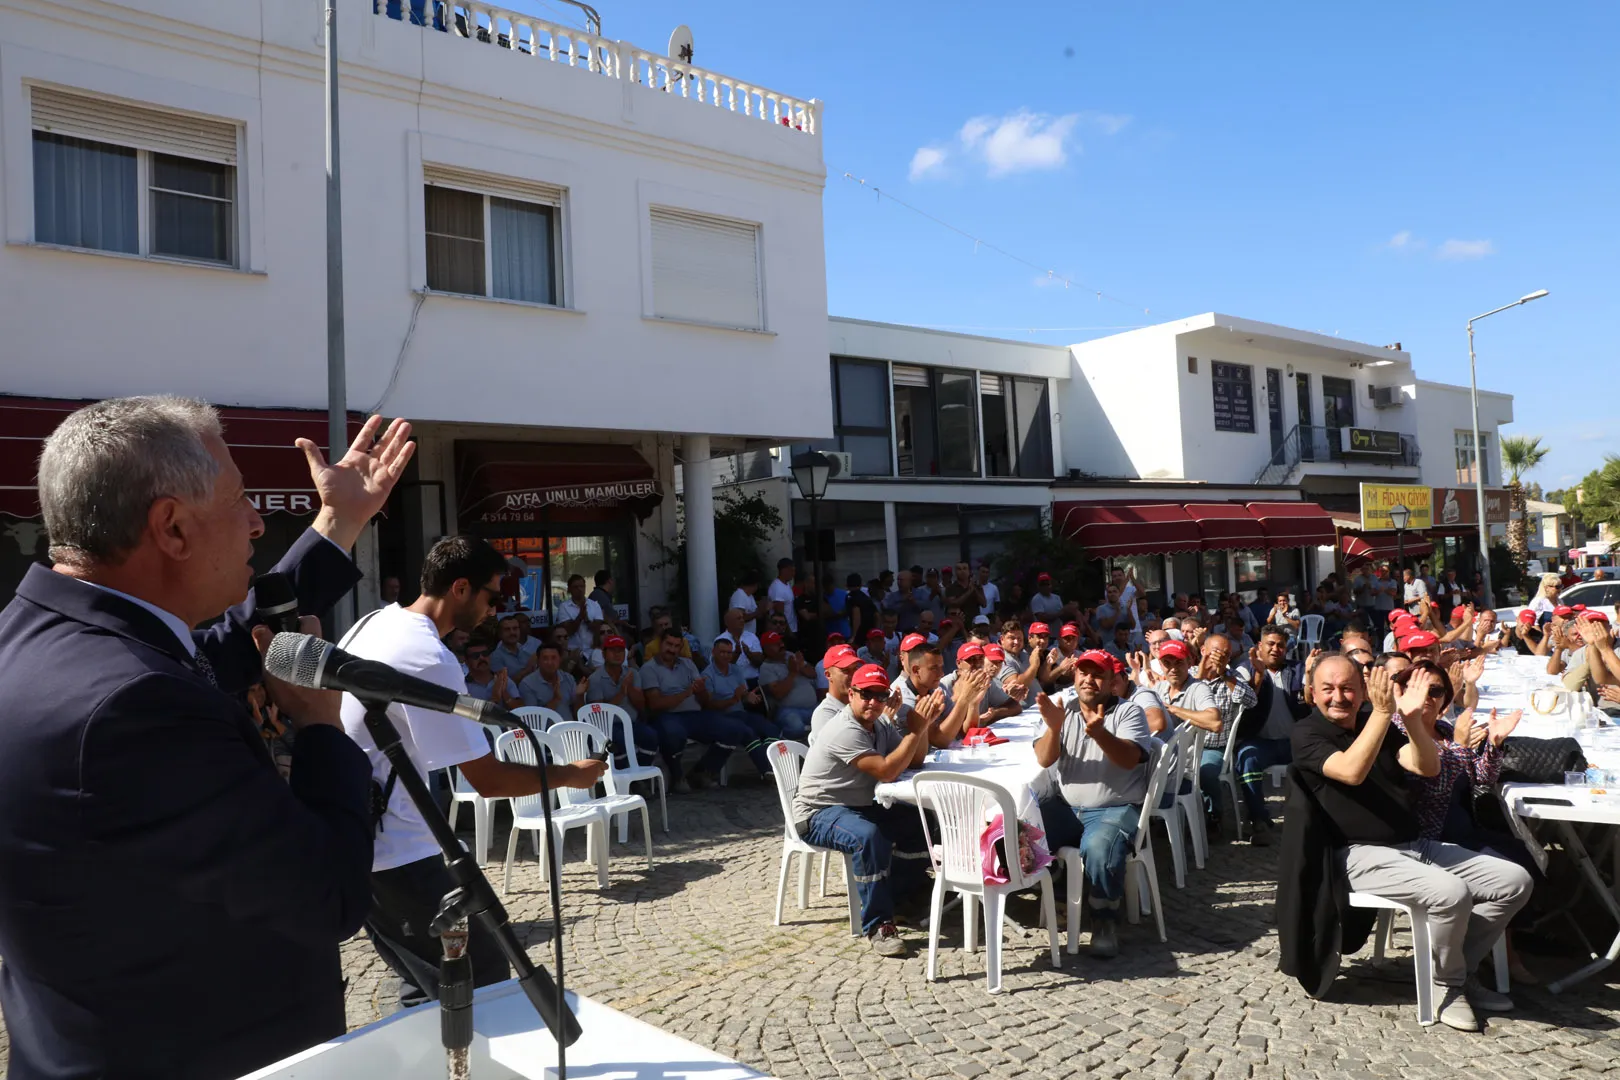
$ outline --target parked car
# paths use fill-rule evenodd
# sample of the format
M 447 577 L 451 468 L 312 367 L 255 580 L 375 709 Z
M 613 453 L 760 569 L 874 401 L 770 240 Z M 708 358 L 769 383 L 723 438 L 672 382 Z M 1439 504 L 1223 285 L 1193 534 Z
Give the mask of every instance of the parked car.
M 1611 579 L 1596 581 L 1587 580 L 1563 590 L 1559 593 L 1559 603 L 1566 605 L 1584 604 L 1588 608 L 1610 608 L 1620 604 L 1620 580 Z

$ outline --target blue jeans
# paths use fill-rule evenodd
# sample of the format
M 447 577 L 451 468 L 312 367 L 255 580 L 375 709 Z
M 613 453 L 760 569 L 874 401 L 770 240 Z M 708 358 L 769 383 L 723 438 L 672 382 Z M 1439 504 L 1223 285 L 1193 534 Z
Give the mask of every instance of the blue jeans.
M 883 924 L 894 920 L 896 896 L 907 897 L 925 888 L 928 859 L 920 817 L 915 807 L 903 804 L 888 808 L 877 805 L 858 807 L 833 806 L 818 810 L 801 826 L 800 835 L 808 843 L 849 854 L 852 858 L 854 885 L 860 902 L 863 933 L 870 934 Z
M 680 778 L 679 758 L 689 739 L 708 744 L 708 749 L 696 765 L 696 769 L 717 776 L 734 750 L 752 746 L 758 741 L 749 725 L 735 714 L 721 714 L 706 710 L 661 713 L 655 722 L 659 734 L 660 752 L 672 777 Z M 763 773 L 769 770 L 762 743 L 752 755 Z
M 1270 824 L 1271 820 L 1266 809 L 1264 792 L 1265 770 L 1272 766 L 1292 763 L 1291 741 L 1286 739 L 1259 739 L 1238 745 L 1233 768 L 1239 775 L 1246 805 L 1252 822 Z
M 784 737 L 782 728 L 770 719 L 759 714 L 740 710 L 722 714 L 724 718 L 741 722 L 750 733 L 750 737 L 744 744 L 744 748 L 762 777 L 771 774 L 767 751 L 769 744 Z
M 1218 815 L 1222 804 L 1220 793 L 1220 774 L 1224 759 L 1224 750 L 1206 748 L 1203 752 L 1199 767 L 1199 781 L 1207 813 Z
M 637 760 L 634 764 L 641 766 L 652 765 L 659 751 L 660 745 L 660 733 L 654 726 L 638 718 L 633 718 L 630 723 L 636 746 Z M 613 728 L 614 734 L 614 764 L 617 769 L 626 769 L 630 764 L 626 750 L 627 743 L 623 731 L 623 721 L 615 720 Z
M 778 707 L 775 712 L 775 720 L 781 731 L 782 737 L 792 740 L 803 741 L 808 731 L 813 710 L 800 708 Z
M 1140 808 L 1129 804 L 1095 808 L 1079 808 L 1071 806 L 1060 796 L 1051 796 L 1039 802 L 1049 848 L 1054 853 L 1061 847 L 1077 847 L 1083 860 L 1090 905 L 1095 911 L 1111 912 L 1118 909 L 1124 896 L 1125 866 L 1139 822 Z

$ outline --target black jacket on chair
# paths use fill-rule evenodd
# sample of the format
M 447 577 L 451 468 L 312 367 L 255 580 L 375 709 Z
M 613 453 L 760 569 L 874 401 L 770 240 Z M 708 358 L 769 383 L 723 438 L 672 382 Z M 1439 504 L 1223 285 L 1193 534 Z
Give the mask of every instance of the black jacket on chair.
M 1309 995 L 1322 996 L 1337 972 L 1339 957 L 1360 950 L 1376 921 L 1376 910 L 1350 907 L 1348 881 L 1338 870 L 1334 856 L 1336 840 L 1332 825 L 1292 765 L 1287 773 L 1289 794 L 1280 849 L 1275 909 L 1279 936 L 1279 971 L 1296 978 Z
M 313 725 L 296 739 L 290 783 L 282 780 L 236 692 L 258 677 L 259 659 L 250 637 L 252 599 L 194 638 L 216 672 L 219 688 L 209 685 L 173 629 L 128 599 L 35 565 L 0 615 L 0 997 L 10 1037 L 12 1079 L 96 1077 L 225 1078 L 240 1075 L 345 1032 L 339 943 L 359 929 L 368 909 L 372 838 L 368 814 L 370 771 L 365 754 L 338 728 Z M 307 530 L 277 568 L 293 577 L 303 611 L 321 611 L 340 599 L 361 576 L 345 554 L 318 534 Z
M 1240 744 L 1254 740 L 1270 715 L 1273 696 L 1278 690 L 1269 676 L 1261 679 L 1256 691 L 1257 699 L 1255 704 L 1241 713 L 1236 728 L 1236 738 Z M 1310 714 L 1313 708 L 1290 694 L 1287 701 L 1290 711 L 1296 721 Z

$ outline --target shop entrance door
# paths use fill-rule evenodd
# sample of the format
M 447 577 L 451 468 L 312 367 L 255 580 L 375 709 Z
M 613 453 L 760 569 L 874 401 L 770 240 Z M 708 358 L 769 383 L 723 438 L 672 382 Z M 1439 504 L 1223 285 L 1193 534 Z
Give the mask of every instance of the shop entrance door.
M 524 603 L 536 617 L 535 624 L 551 626 L 557 606 L 568 597 L 567 582 L 576 573 L 585 578 L 587 596 L 595 587 L 595 573 L 606 568 L 613 577 L 616 585 L 614 600 L 620 617 L 639 625 L 633 566 L 633 539 L 628 529 L 602 530 L 602 525 L 578 526 L 576 533 L 569 526 L 531 524 L 507 527 L 511 535 L 491 538 L 491 543 L 504 554 L 521 559 L 529 569 L 534 588 L 524 587 Z

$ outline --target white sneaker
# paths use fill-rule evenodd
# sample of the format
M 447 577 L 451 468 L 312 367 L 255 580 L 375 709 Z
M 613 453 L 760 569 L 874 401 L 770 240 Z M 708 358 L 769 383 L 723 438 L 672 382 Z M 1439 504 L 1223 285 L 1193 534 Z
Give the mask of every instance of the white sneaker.
M 1466 997 L 1474 1007 L 1487 1012 L 1502 1013 L 1513 1011 L 1516 1005 L 1509 996 L 1487 986 L 1476 977 L 1467 980 L 1464 989 Z
M 1468 1000 L 1463 987 L 1435 985 L 1436 992 L 1443 995 L 1436 1011 L 1436 1019 L 1441 1023 L 1460 1031 L 1477 1032 L 1481 1031 L 1481 1025 Z

